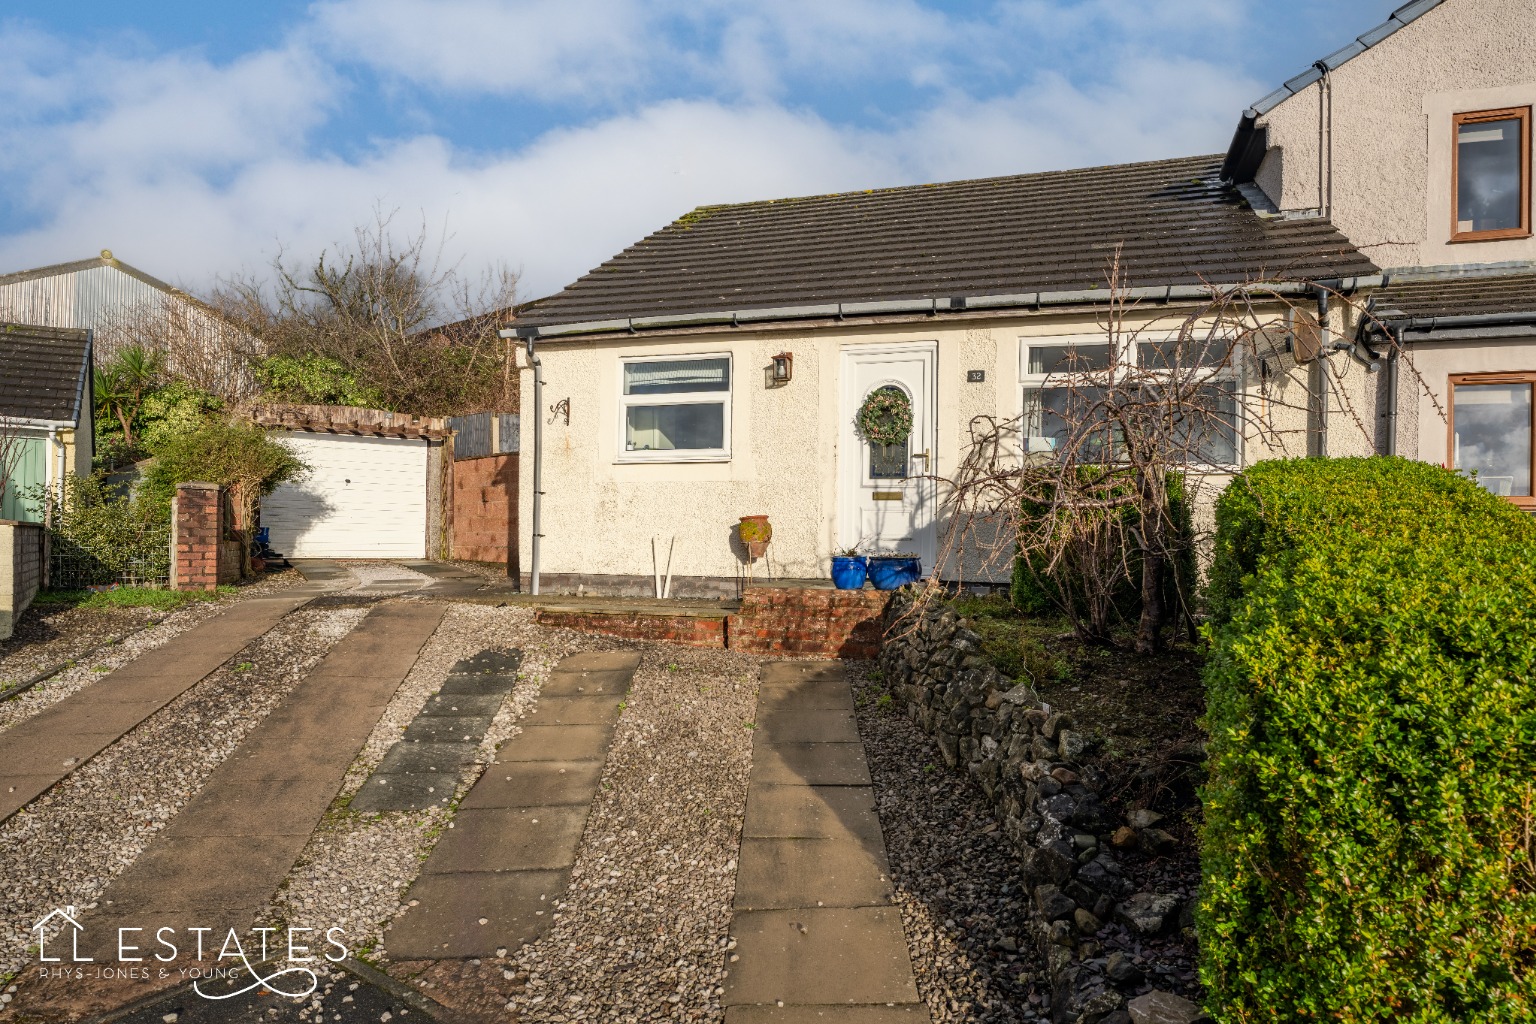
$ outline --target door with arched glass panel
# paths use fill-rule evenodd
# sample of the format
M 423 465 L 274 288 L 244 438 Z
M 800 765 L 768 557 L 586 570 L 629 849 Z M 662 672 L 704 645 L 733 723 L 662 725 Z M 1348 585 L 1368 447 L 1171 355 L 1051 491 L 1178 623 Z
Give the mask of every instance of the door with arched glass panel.
M 839 455 L 839 509 L 838 544 L 841 549 L 857 546 L 862 553 L 912 553 L 921 556 L 925 575 L 933 570 L 936 553 L 936 484 L 930 477 L 935 470 L 934 394 L 936 343 L 927 342 L 895 346 L 849 347 L 843 351 L 841 411 L 842 428 Z M 863 437 L 856 424 L 858 412 L 870 395 L 881 391 L 904 396 L 910 403 L 913 427 L 906 438 L 889 443 L 873 443 Z

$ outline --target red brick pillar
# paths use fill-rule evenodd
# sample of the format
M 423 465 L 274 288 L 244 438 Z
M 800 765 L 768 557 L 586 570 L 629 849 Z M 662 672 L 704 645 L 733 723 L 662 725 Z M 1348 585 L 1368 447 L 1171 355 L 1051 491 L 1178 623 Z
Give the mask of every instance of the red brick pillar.
M 218 583 L 218 552 L 221 535 L 220 520 L 221 503 L 219 487 L 213 483 L 189 482 L 179 484 L 172 508 L 172 543 L 171 588 L 177 590 L 215 590 Z

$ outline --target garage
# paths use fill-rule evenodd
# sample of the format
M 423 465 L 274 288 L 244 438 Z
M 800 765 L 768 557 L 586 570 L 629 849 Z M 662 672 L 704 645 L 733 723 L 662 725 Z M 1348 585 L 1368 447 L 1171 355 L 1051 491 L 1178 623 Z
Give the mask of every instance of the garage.
M 269 546 L 291 558 L 419 559 L 426 557 L 432 520 L 433 466 L 440 466 L 441 442 L 426 437 L 277 429 L 271 435 L 291 448 L 311 469 L 301 479 L 281 485 L 261 501 L 260 523 L 269 530 Z

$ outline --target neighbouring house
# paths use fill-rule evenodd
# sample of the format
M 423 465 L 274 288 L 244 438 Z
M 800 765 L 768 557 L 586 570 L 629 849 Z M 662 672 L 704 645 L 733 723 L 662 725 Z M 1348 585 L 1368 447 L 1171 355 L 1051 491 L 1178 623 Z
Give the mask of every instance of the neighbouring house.
M 1384 269 L 1361 340 L 1386 358 L 1361 395 L 1376 411 L 1375 449 L 1474 472 L 1484 487 L 1534 509 L 1532 389 L 1536 384 L 1536 239 L 1532 233 L 1532 110 L 1536 103 L 1536 6 L 1522 0 L 1418 0 L 1399 9 L 1388 21 L 1336 51 L 1244 112 L 1222 173 L 1246 194 L 1281 217 L 1327 219 Z M 1402 344 L 1386 344 L 1388 331 Z
M 371 409 L 334 406 L 265 404 L 252 407 L 253 419 L 291 449 L 311 468 L 299 478 L 282 484 L 261 501 L 259 523 L 268 529 L 271 548 L 290 558 L 422 559 L 447 557 L 451 544 L 444 512 L 445 494 L 452 494 L 452 459 L 444 459 L 445 443 L 452 436 L 446 420 Z
M 534 487 L 521 493 L 522 567 L 530 569 L 535 531 L 544 590 L 649 593 L 656 570 L 652 545 L 674 543 L 675 596 L 731 593 L 746 566 L 734 529 L 740 516 L 768 514 L 774 530 L 766 571 L 781 577 L 825 578 L 830 556 L 845 546 L 916 552 L 945 579 L 966 575 L 964 564 L 934 565 L 945 500 L 930 477 L 952 474 L 978 416 L 1018 422 L 1021 450 L 1045 432 L 1065 349 L 1128 366 L 1156 357 L 1159 325 L 1197 312 L 1222 285 L 1252 284 L 1254 316 L 1295 315 L 1297 306 L 1315 302 L 1284 356 L 1306 392 L 1286 402 L 1296 428 L 1283 439 L 1236 429 L 1214 442 L 1198 491 L 1206 503 L 1237 469 L 1278 455 L 1399 453 L 1478 472 L 1483 484 L 1524 504 L 1532 503 L 1532 389 L 1536 384 L 1536 239 L 1530 235 L 1531 108 L 1536 102 L 1536 6 L 1513 0 L 1417 0 L 1243 113 L 1228 153 L 1125 165 L 699 208 L 635 244 L 558 293 L 521 309 L 510 328 L 539 360 L 544 404 L 533 405 L 534 373 L 522 374 L 524 457 L 540 464 L 541 523 L 533 523 Z M 855 428 L 855 411 L 878 389 L 900 389 L 912 403 L 913 429 L 905 443 L 871 447 Z M 1140 339 L 1111 352 L 1103 323 L 1111 314 L 1106 269 L 1116 249 L 1134 307 L 1122 321 Z M 1264 402 L 1259 383 L 1277 368 L 1254 360 L 1225 368 L 1221 387 L 1248 410 Z M 1401 339 L 1402 358 L 1389 358 L 1382 329 Z
M 45 510 L 28 496 L 31 489 L 40 484 L 55 489 L 67 475 L 87 475 L 92 471 L 93 443 L 93 403 L 91 393 L 93 337 L 89 330 L 0 323 L 0 434 L 6 435 L 0 443 L 9 464 L 8 482 L 0 495 L 0 519 L 41 523 Z
M 252 383 L 246 357 L 255 350 L 255 341 L 202 300 L 115 258 L 110 250 L 103 250 L 98 257 L 0 275 L 0 320 L 64 328 L 84 328 L 94 332 L 97 360 L 102 364 L 125 345 L 138 344 L 164 351 L 169 369 L 200 387 L 224 396 L 247 394 Z

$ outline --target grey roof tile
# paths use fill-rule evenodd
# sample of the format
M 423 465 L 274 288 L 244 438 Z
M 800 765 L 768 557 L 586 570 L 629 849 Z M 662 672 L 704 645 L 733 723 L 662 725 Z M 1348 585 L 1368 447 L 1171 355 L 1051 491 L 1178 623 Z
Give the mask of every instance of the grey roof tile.
M 1408 276 L 1391 280 L 1373 296 L 1373 310 L 1379 318 L 1390 320 L 1505 313 L 1536 312 L 1536 273 L 1510 273 L 1427 279 Z
M 1106 294 L 1106 269 L 1118 246 L 1129 285 L 1138 287 L 1369 275 L 1377 268 L 1326 221 L 1259 218 L 1236 189 L 1219 181 L 1220 156 L 1201 157 L 699 208 L 620 253 L 557 294 L 530 304 L 517 315 L 519 326 L 549 326 L 697 313 L 739 312 L 797 306 L 905 300 L 920 302 L 958 297 L 1079 290 Z
M 89 332 L 82 329 L 63 329 L 7 324 L 0 324 L 0 388 L 0 417 L 71 423 L 77 422 L 78 404 L 83 394 L 82 383 L 89 366 Z

